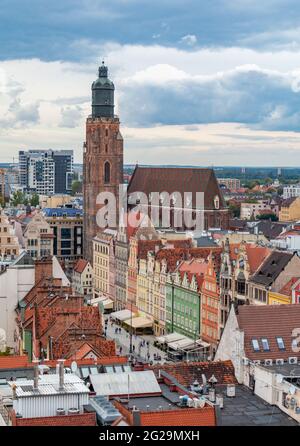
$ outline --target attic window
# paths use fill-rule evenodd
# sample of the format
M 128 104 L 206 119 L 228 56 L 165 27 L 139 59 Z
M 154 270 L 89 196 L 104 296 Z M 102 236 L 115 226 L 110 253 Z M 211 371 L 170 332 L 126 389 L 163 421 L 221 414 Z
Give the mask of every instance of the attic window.
M 261 339 L 261 340 L 264 352 L 265 351 L 270 351 L 270 349 L 268 339 L 264 338 Z
M 277 343 L 279 350 L 285 350 L 285 345 L 282 337 L 277 337 Z
M 252 339 L 252 346 L 254 351 L 256 352 L 260 351 L 260 348 L 259 343 L 257 339 Z
M 220 205 L 220 201 L 218 196 L 215 196 L 214 201 L 214 205 L 215 209 L 219 209 Z

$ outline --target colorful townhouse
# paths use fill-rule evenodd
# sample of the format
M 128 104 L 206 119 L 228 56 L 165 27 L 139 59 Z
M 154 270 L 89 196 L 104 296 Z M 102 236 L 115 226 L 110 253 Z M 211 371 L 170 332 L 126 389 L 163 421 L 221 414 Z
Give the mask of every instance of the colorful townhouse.
M 249 280 L 249 285 L 248 296 L 250 304 L 255 305 L 268 305 L 270 293 L 279 293 L 290 280 L 299 275 L 300 267 L 300 257 L 295 253 L 274 250 L 263 262 Z M 295 296 L 298 295 L 295 289 Z
M 221 336 L 221 329 L 219 321 L 221 308 L 220 301 L 220 267 L 221 259 L 220 254 L 213 253 L 209 254 L 207 268 L 204 277 L 201 292 L 201 338 L 203 340 L 211 345 L 211 355 L 214 356 Z
M 201 330 L 201 288 L 207 266 L 207 263 L 203 260 L 191 259 L 193 260 L 181 262 L 174 273 L 168 272 L 166 284 L 166 329 L 167 333 L 171 333 L 176 332 L 182 334 L 195 341 L 200 338 Z

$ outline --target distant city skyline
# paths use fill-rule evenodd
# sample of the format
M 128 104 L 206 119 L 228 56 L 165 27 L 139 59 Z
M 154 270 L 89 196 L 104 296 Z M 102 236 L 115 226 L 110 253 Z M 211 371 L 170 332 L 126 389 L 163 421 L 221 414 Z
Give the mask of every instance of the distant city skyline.
M 35 14 L 28 15 L 26 3 L 19 0 L 5 1 L 1 9 L 0 104 L 0 163 L 12 162 L 20 150 L 44 148 L 74 150 L 74 163 L 82 163 L 82 145 L 85 138 L 85 120 L 90 112 L 91 83 L 95 78 L 98 66 L 104 58 L 116 87 L 116 112 L 120 115 L 124 146 L 125 163 L 212 166 L 300 166 L 300 56 L 299 7 L 295 0 L 280 2 L 276 0 L 236 0 L 170 1 L 112 0 L 108 3 L 72 0 L 57 1 L 31 0 L 30 5 Z

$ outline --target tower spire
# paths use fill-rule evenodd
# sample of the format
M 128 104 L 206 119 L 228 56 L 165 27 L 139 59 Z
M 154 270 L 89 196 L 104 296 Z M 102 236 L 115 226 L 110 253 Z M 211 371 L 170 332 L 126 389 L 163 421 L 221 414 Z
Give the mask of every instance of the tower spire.
M 108 69 L 103 60 L 101 65 L 99 67 L 99 74 L 98 79 L 95 80 L 92 85 L 92 117 L 95 118 L 114 118 L 114 92 L 115 88 L 113 83 L 108 77 Z

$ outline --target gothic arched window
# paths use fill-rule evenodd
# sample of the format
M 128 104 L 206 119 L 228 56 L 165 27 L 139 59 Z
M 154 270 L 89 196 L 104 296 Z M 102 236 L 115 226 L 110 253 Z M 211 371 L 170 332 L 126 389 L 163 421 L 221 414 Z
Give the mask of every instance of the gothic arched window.
M 110 181 L 110 164 L 107 160 L 107 162 L 105 162 L 104 167 L 104 181 L 105 183 L 109 183 Z

